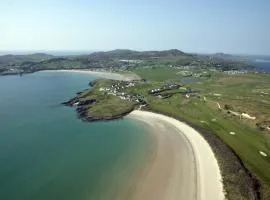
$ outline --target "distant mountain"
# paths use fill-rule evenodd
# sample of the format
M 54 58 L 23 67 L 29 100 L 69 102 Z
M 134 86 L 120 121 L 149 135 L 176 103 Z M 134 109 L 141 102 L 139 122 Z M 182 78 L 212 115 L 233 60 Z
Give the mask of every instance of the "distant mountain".
M 15 55 L 9 54 L 0 56 L 0 67 L 4 65 L 4 66 L 11 65 L 19 65 L 24 62 L 39 62 L 50 59 L 54 58 L 54 56 L 48 54 L 42 53 L 34 53 L 36 54 L 22 55 Z
M 226 54 L 221 52 L 217 53 L 216 53 L 212 55 L 213 57 L 227 59 L 234 57 L 234 56 L 230 54 Z
M 188 54 L 176 49 L 157 51 L 137 51 L 125 49 L 115 49 L 117 50 L 95 52 L 87 55 L 71 56 L 55 56 L 43 53 L 38 53 L 26 55 L 8 55 L 0 56 L 0 73 L 13 73 L 15 69 L 23 71 L 25 73 L 29 73 L 41 70 L 60 69 L 108 69 L 113 70 L 126 69 L 143 66 L 143 65 L 156 67 L 157 66 L 162 66 L 166 67 L 170 66 L 179 67 L 188 66 L 201 68 L 214 68 L 221 71 L 234 70 L 247 70 L 254 68 L 245 61 L 244 57 L 238 57 L 233 55 L 221 53 L 210 55 L 204 55 Z M 127 62 L 122 60 L 129 60 Z
M 179 50 L 175 49 L 168 50 L 162 51 L 136 51 L 125 49 L 118 49 L 114 50 L 105 52 L 95 52 L 89 55 L 85 56 L 81 56 L 81 58 L 87 58 L 91 60 L 104 59 L 112 59 L 116 58 L 121 59 L 143 59 L 155 57 L 168 57 L 173 56 L 186 55 L 185 53 Z
M 158 51 L 148 51 L 142 52 L 145 54 L 152 57 L 167 57 L 176 56 L 187 55 L 187 54 L 177 49 L 170 49 L 172 50 Z
M 236 61 L 248 63 L 250 60 L 251 62 L 251 58 L 249 56 L 241 55 L 228 54 L 222 53 L 214 53 L 216 54 L 212 54 L 211 56 L 216 59 L 220 59 L 230 61 Z

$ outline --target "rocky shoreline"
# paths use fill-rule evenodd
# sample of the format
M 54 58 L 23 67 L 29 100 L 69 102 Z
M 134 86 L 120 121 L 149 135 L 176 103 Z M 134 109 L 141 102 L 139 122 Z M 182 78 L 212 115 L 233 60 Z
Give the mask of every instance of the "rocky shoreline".
M 82 120 L 87 122 L 102 121 L 107 121 L 120 119 L 124 117 L 134 110 L 134 108 L 127 110 L 127 111 L 117 115 L 105 116 L 98 116 L 100 117 L 92 116 L 89 112 L 87 107 L 96 103 L 96 101 L 95 99 L 91 99 L 84 101 L 80 101 L 78 97 L 74 97 L 76 98 L 73 98 L 68 101 L 62 103 L 63 105 L 71 107 L 76 107 L 76 110 L 78 118 Z
M 72 107 L 76 108 L 76 110 L 78 118 L 84 121 L 89 122 L 100 121 L 104 121 L 115 120 L 120 119 L 127 115 L 135 109 L 135 106 L 132 107 L 126 110 L 120 114 L 115 114 L 100 116 L 95 116 L 91 115 L 91 109 L 88 108 L 91 106 L 92 106 L 98 102 L 98 100 L 94 98 L 86 99 L 81 99 L 80 96 L 83 92 L 77 92 L 77 96 L 69 100 L 62 103 L 62 105 L 69 106 L 67 107 Z M 97 80 L 96 80 L 89 82 L 89 86 L 91 87 L 95 87 Z

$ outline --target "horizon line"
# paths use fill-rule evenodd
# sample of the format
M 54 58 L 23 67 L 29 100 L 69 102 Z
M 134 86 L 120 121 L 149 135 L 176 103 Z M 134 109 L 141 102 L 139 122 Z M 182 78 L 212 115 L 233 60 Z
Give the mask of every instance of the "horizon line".
M 198 54 L 211 55 L 215 54 L 222 53 L 226 55 L 230 55 L 247 56 L 270 56 L 270 52 L 269 54 L 263 54 L 253 53 L 255 54 L 247 53 L 235 53 L 219 51 L 213 52 L 194 52 L 184 51 L 180 49 L 176 48 L 164 49 L 157 49 L 141 50 L 129 48 L 116 48 L 112 49 L 99 50 L 98 49 L 92 50 L 59 50 L 61 49 L 55 50 L 15 50 L 4 50 L 0 49 L 0 56 L 9 55 L 24 55 L 42 53 L 46 53 L 54 55 L 52 54 L 55 53 L 76 53 L 76 55 L 81 55 L 77 53 L 87 53 L 104 52 L 112 51 L 117 50 L 128 50 L 141 52 L 154 51 L 159 51 L 178 50 L 184 52 L 182 53 L 193 54 Z M 74 54 L 69 54 L 72 55 Z

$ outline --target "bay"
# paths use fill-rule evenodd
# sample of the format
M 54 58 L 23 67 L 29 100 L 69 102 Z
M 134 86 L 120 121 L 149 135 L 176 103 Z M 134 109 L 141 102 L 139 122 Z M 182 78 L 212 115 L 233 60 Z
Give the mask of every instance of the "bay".
M 40 72 L 19 77 L 15 76 L 0 77 L 0 199 L 7 200 L 53 199 L 78 200 L 116 199 L 122 188 L 131 186 L 139 173 L 138 169 L 142 167 L 147 159 L 146 153 L 149 149 L 150 139 L 141 125 L 137 122 L 127 119 L 108 122 L 86 123 L 77 118 L 74 109 L 62 106 L 61 102 L 73 97 L 76 93 L 88 87 L 88 82 L 96 78 L 85 74 L 81 74 L 58 72 Z

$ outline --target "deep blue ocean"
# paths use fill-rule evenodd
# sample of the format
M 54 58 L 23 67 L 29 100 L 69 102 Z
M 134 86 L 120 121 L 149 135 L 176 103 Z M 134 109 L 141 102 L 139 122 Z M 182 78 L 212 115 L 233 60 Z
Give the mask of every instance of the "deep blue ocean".
M 263 71 L 269 73 L 270 73 L 270 61 L 268 62 L 264 62 L 252 61 L 254 62 L 249 63 L 254 66 L 261 71 Z

